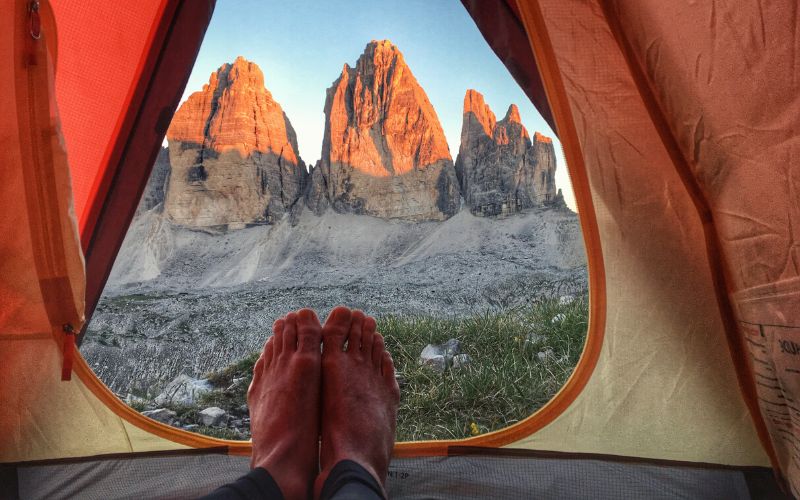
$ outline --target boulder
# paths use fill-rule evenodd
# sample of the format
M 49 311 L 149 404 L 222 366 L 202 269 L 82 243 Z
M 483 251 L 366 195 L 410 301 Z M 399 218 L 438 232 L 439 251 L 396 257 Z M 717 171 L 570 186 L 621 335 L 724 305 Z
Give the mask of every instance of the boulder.
M 428 344 L 421 353 L 419 359 L 420 364 L 441 372 L 445 371 L 448 365 L 448 361 L 444 354 L 444 349 L 439 345 Z
M 207 379 L 195 379 L 184 374 L 182 374 L 170 381 L 161 393 L 154 400 L 156 404 L 161 405 L 172 404 L 191 405 L 195 403 L 199 395 L 212 391 L 213 387 Z
M 228 416 L 226 411 L 218 407 L 209 407 L 199 412 L 199 417 L 203 426 L 221 426 L 228 422 Z
M 457 362 L 459 366 L 464 366 L 471 361 L 468 355 L 461 353 L 461 345 L 458 339 L 452 338 L 440 345 L 428 344 L 421 353 L 418 361 L 420 365 L 426 366 L 443 373 L 448 367 L 455 366 Z
M 163 408 L 152 410 L 142 412 L 142 415 L 152 419 L 170 425 L 177 417 L 176 412 Z
M 451 338 L 441 346 L 443 351 L 444 355 L 451 358 L 461 353 L 461 344 L 459 340 L 454 338 Z

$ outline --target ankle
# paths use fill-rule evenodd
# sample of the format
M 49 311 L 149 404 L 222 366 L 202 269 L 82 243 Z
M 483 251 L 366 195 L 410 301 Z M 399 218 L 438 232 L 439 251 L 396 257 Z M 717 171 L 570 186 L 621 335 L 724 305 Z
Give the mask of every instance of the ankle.
M 278 454 L 271 454 L 251 464 L 253 468 L 263 468 L 272 476 L 286 499 L 305 498 L 310 498 L 312 485 L 309 479 L 315 477 L 316 471 L 312 470 L 305 471 L 297 468 L 297 464 L 295 463 L 285 455 L 281 456 Z
M 320 472 L 314 482 L 313 488 L 314 498 L 321 499 L 323 494 L 328 498 L 342 487 L 353 482 L 357 482 L 367 485 L 371 489 L 377 489 L 377 493 L 383 498 L 388 498 L 385 487 L 386 476 L 381 477 L 372 466 L 365 462 L 348 458 L 343 458 L 334 462 Z M 369 476 L 369 478 L 364 477 L 365 471 Z M 330 489 L 335 488 L 331 491 L 325 491 Z

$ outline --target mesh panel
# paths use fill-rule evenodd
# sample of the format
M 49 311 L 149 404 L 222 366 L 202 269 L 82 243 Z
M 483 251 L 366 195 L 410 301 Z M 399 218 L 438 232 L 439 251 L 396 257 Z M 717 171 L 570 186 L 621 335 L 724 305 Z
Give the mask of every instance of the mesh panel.
M 393 462 L 388 490 L 390 498 L 421 499 L 514 499 L 525 498 L 548 499 L 659 499 L 692 498 L 729 500 L 750 498 L 743 473 L 735 470 L 715 470 L 695 468 L 608 462 L 598 460 L 489 457 L 446 457 L 397 460 Z
M 234 481 L 249 470 L 249 457 L 236 457 L 216 454 L 94 460 L 83 462 L 19 467 L 19 490 L 21 499 L 59 499 L 78 498 L 87 500 L 116 499 L 180 499 L 197 497 L 209 492 L 223 484 Z
M 715 470 L 687 467 L 623 463 L 582 459 L 487 457 L 470 456 L 399 459 L 393 461 L 387 486 L 390 497 L 394 499 L 517 499 L 522 498 L 555 499 L 641 498 L 656 499 L 691 498 L 736 500 L 750 498 L 744 474 L 736 470 Z M 19 492 L 22 499 L 44 499 L 77 498 L 86 499 L 145 498 L 164 499 L 197 497 L 248 472 L 249 458 L 212 454 L 93 460 L 51 465 L 19 466 Z

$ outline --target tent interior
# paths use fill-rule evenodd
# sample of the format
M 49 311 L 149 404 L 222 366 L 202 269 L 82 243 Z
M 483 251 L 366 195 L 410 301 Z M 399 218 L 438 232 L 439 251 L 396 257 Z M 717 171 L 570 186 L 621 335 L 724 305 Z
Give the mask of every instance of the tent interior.
M 484 37 L 561 140 L 568 163 L 587 253 L 590 288 L 589 330 L 581 359 L 563 389 L 534 415 L 506 429 L 463 440 L 397 443 L 386 486 L 392 498 L 776 498 L 798 496 L 800 409 L 795 407 L 800 369 L 800 203 L 798 64 L 797 5 L 790 0 L 771 3 L 661 2 L 653 0 L 461 0 Z M 5 202 L 0 224 L 0 498 L 177 498 L 198 496 L 238 477 L 248 469 L 250 442 L 218 440 L 179 430 L 146 418 L 123 403 L 97 378 L 75 347 L 98 301 L 186 83 L 214 9 L 214 0 L 156 0 L 137 3 L 52 0 L 2 0 L 0 60 L 13 88 L 0 96 L 7 118 L 0 126 L 0 198 Z

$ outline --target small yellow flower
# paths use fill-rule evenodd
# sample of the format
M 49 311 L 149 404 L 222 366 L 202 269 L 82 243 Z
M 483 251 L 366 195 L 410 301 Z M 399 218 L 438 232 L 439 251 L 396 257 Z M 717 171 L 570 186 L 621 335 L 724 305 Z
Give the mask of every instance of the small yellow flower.
M 470 425 L 470 432 L 472 436 L 476 436 L 480 434 L 480 431 L 477 424 L 474 422 L 473 421 Z

